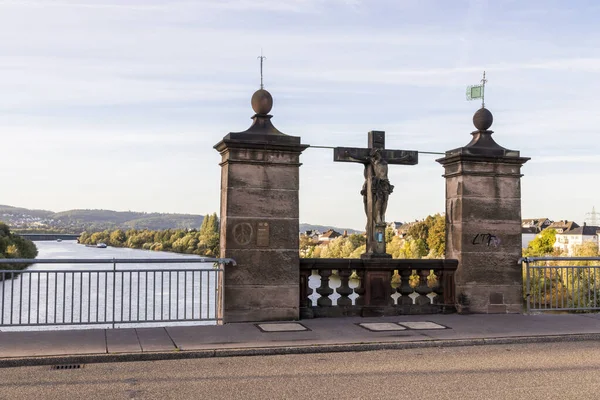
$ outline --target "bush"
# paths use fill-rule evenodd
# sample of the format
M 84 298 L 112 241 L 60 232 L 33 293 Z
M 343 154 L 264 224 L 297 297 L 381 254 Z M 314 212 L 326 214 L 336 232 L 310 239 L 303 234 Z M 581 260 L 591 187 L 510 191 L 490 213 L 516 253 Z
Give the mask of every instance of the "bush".
M 0 223 L 0 259 L 22 258 L 23 259 L 34 259 L 38 254 L 37 248 L 33 242 L 29 240 L 13 234 L 7 225 L 1 222 Z M 0 264 L 0 270 L 10 270 L 12 271 L 26 269 L 31 264 Z M 0 274 L 0 280 L 2 280 L 2 276 Z

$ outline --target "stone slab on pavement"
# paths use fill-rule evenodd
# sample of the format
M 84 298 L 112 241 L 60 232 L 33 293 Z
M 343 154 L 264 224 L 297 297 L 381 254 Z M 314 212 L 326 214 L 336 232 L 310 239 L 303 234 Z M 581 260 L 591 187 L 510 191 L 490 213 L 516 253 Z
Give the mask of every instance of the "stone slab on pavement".
M 177 347 L 182 350 L 197 350 L 220 347 L 231 346 L 238 346 L 243 343 L 254 342 L 260 339 L 261 333 L 253 324 L 235 323 L 230 324 L 205 326 L 177 326 L 165 328 Z
M 136 331 L 142 351 L 144 352 L 163 351 L 171 351 L 176 350 L 175 344 L 165 329 L 166 328 L 137 328 Z
M 286 323 L 272 323 L 256 324 L 257 328 L 266 333 L 275 332 L 287 332 L 306 331 L 308 330 L 305 326 L 299 323 L 293 322 Z
M 397 323 L 404 327 L 415 330 L 421 330 L 444 329 L 448 329 L 444 326 L 430 321 L 407 321 Z
M 106 353 L 106 341 L 105 330 L 92 329 L 94 330 L 68 330 L 46 331 L 10 332 L 0 332 L 0 358 L 61 355 L 102 354 Z
M 401 331 L 406 329 L 406 328 L 397 324 L 389 322 L 381 323 L 374 322 L 372 323 L 359 323 L 358 325 L 370 331 L 380 332 L 381 331 Z
M 112 329 L 106 330 L 106 341 L 108 353 L 128 353 L 141 352 L 142 349 L 135 329 L 130 328 L 128 329 Z

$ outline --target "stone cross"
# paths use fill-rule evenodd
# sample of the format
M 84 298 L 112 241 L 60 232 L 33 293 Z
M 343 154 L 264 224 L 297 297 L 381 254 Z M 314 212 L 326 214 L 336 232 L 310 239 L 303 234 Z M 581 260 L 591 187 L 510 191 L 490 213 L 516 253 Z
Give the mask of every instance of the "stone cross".
M 338 147 L 334 148 L 334 161 L 343 162 L 358 162 L 364 164 L 364 174 L 365 180 L 361 192 L 363 196 L 364 207 L 367 218 L 366 231 L 366 252 L 360 258 L 392 258 L 386 253 L 385 232 L 386 225 L 385 218 L 385 213 L 389 196 L 392 192 L 394 187 L 388 180 L 388 164 L 413 165 L 418 164 L 418 152 L 414 151 L 385 149 L 385 131 L 369 131 L 368 136 L 368 148 L 356 148 Z

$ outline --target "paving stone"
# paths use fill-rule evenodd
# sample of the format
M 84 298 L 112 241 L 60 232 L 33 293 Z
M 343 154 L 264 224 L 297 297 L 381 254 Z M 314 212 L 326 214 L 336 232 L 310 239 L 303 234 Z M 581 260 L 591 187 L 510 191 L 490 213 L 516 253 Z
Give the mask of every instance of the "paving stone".
M 446 327 L 429 321 L 417 321 L 413 322 L 399 322 L 399 324 L 407 328 L 417 330 L 421 330 L 442 329 L 446 329 Z
M 398 331 L 405 330 L 406 328 L 397 324 L 393 323 L 359 323 L 358 325 L 366 329 L 373 331 Z
M 270 324 L 257 324 L 256 326 L 264 332 L 285 332 L 304 331 L 308 330 L 306 327 L 299 323 L 272 323 Z
M 106 330 L 106 341 L 108 353 L 118 353 L 141 352 L 142 349 L 137 336 L 136 330 L 132 328 L 128 329 L 110 329 Z
M 136 330 L 139 342 L 143 352 L 158 351 L 171 351 L 176 349 L 175 345 L 164 328 L 137 328 Z

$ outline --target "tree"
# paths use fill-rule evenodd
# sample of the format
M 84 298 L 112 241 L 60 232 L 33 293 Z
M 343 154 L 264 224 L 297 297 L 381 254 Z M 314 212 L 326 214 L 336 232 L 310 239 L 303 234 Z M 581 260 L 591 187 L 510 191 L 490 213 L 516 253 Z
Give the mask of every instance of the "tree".
M 366 238 L 364 235 L 355 233 L 348 236 L 348 240 L 351 242 L 355 249 L 366 244 Z
M 445 216 L 437 214 L 432 217 L 430 227 L 429 225 L 427 240 L 426 238 L 426 243 L 429 250 L 429 258 L 443 258 L 445 253 L 445 231 L 446 225 L 445 220 Z
M 300 257 L 304 257 L 308 258 L 312 257 L 312 254 L 316 245 L 312 237 L 302 234 L 304 235 L 300 235 L 299 241 L 299 245 Z
M 109 234 L 111 235 L 109 237 L 109 242 L 112 246 L 119 247 L 123 245 L 123 244 L 127 239 L 125 232 L 119 229 L 118 229 Z
M 387 226 L 385 230 L 385 238 L 386 244 L 390 243 L 395 235 L 394 232 L 393 228 L 391 226 Z
M 214 214 L 207 214 L 204 218 L 200 228 L 199 231 L 201 235 L 205 235 L 209 234 L 213 232 L 218 232 L 218 219 L 216 213 L 212 213 Z
M 554 245 L 556 241 L 556 230 L 550 228 L 546 228 L 531 241 L 526 249 L 524 249 L 523 254 L 524 256 L 535 257 L 539 257 L 552 254 L 554 251 Z
M 14 235 L 6 224 L 0 222 L 0 258 L 15 258 L 34 259 L 38 254 L 37 248 L 33 242 L 18 235 Z M 29 265 L 25 264 L 1 264 L 0 269 L 13 270 L 20 270 L 24 269 Z M 0 275 L 0 281 L 2 278 Z
M 424 242 L 427 240 L 429 227 L 425 220 L 416 222 L 408 229 L 407 236 L 409 236 L 416 240 L 419 239 L 423 240 Z
M 82 234 L 79 239 L 80 243 L 85 244 L 95 244 L 99 242 L 105 242 L 117 247 L 125 247 L 150 250 L 155 251 L 171 251 L 181 253 L 194 254 L 211 257 L 218 257 L 220 251 L 219 242 L 219 230 L 218 219 L 215 212 L 214 214 L 205 218 L 204 233 L 201 233 L 195 230 L 171 229 L 156 231 L 146 229 L 142 230 L 131 229 L 124 232 L 120 230 L 97 232 L 90 234 Z

